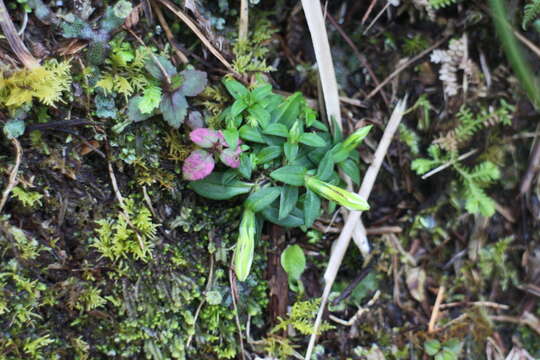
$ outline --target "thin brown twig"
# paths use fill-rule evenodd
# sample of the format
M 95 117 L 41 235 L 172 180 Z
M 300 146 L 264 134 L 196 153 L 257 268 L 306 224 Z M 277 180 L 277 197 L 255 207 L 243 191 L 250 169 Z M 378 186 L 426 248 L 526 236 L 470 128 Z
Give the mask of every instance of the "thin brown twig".
M 10 174 L 8 183 L 2 195 L 2 199 L 0 201 L 0 213 L 1 213 L 8 199 L 11 192 L 18 182 L 17 179 L 18 170 L 20 166 L 22 159 L 23 151 L 19 141 L 15 138 L 11 140 L 11 141 L 14 146 L 16 151 L 15 162 Z
M 153 61 L 159 69 L 163 76 L 167 84 L 171 85 L 171 80 L 169 75 L 164 67 L 158 59 L 154 54 L 153 52 L 149 52 L 149 54 Z M 128 28 L 126 29 L 142 46 L 146 46 L 143 40 L 130 29 Z
M 449 36 L 445 36 L 440 40 L 436 42 L 436 43 L 408 61 L 399 67 L 386 78 L 373 90 L 368 94 L 365 100 L 369 99 L 376 95 L 385 85 L 398 75 L 404 70 L 420 59 L 428 54 L 433 50 L 438 47 L 447 40 Z
M 436 323 L 438 319 L 439 315 L 440 307 L 444 296 L 445 290 L 445 286 L 443 285 L 442 284 L 439 288 L 435 302 L 432 312 L 428 327 L 428 333 L 432 333 L 435 331 L 436 327 Z
M 364 24 L 371 13 L 377 1 L 378 0 L 372 0 L 368 8 L 361 21 L 362 26 Z
M 311 335 L 308 347 L 306 352 L 305 359 L 310 359 L 315 346 L 318 331 L 321 325 L 323 316 L 331 290 L 351 239 L 354 230 L 360 220 L 362 212 L 356 211 L 351 211 L 346 221 L 342 231 L 336 242 L 324 275 L 325 285 L 319 308 L 315 322 L 313 334 Z M 406 106 L 407 101 L 406 97 L 399 101 L 392 114 L 375 153 L 373 162 L 368 169 L 365 175 L 358 194 L 365 199 L 368 199 L 385 156 L 396 131 L 402 119 Z
M 327 16 L 329 20 L 336 29 L 341 36 L 353 51 L 355 55 L 359 61 L 367 70 L 369 74 L 377 87 L 380 83 L 378 78 L 372 69 L 365 56 L 361 53 L 357 47 L 350 38 L 332 16 L 329 13 Z M 381 91 L 382 97 L 387 106 L 390 106 L 390 102 L 385 92 Z
M 203 43 L 208 49 L 225 67 L 237 77 L 240 78 L 241 76 L 234 70 L 232 66 L 223 56 L 211 43 L 204 35 L 200 29 L 198 28 L 190 17 L 184 13 L 168 0 L 157 0 L 166 7 L 185 23 L 195 34 Z
M 159 5 L 152 1 L 152 7 L 157 16 L 160 23 L 164 30 L 165 34 L 173 49 L 180 62 L 185 64 L 189 63 L 187 56 L 175 45 L 175 41 L 174 36 L 163 14 Z

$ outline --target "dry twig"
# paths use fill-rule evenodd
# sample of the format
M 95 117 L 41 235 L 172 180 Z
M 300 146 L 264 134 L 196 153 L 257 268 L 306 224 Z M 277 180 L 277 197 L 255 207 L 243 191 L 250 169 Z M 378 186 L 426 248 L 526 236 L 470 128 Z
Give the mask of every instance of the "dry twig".
M 360 220 L 361 212 L 357 211 L 352 211 L 347 219 L 343 229 L 335 245 L 332 253 L 324 276 L 325 282 L 325 286 L 317 316 L 314 326 L 314 331 L 311 337 L 306 354 L 305 359 L 310 359 L 315 346 L 318 330 L 321 324 L 324 311 L 334 282 L 338 271 L 345 254 L 355 228 Z M 382 138 L 375 153 L 373 162 L 367 171 L 358 194 L 363 198 L 368 199 L 383 161 L 393 137 L 400 123 L 406 107 L 406 97 L 398 102 L 391 116 Z
M 16 152 L 15 163 L 12 169 L 10 174 L 8 183 L 2 195 L 2 199 L 0 201 L 0 214 L 8 199 L 11 192 L 18 182 L 17 178 L 18 170 L 20 166 L 22 159 L 23 151 L 19 141 L 16 138 L 11 140 L 15 148 Z

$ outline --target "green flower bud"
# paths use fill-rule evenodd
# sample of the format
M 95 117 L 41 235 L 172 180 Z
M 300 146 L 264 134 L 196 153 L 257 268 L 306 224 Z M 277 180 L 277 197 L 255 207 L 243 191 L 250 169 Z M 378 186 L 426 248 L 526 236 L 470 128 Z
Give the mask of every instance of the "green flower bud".
M 343 143 L 343 145 L 344 149 L 350 152 L 360 145 L 360 144 L 363 140 L 368 134 L 372 127 L 372 125 L 370 125 L 361 128 L 357 130 L 352 134 L 347 137 Z
M 364 211 L 370 208 L 366 200 L 355 193 L 346 190 L 334 185 L 322 181 L 312 176 L 305 176 L 305 183 L 306 187 L 320 196 L 328 200 L 333 201 L 340 205 L 352 210 Z
M 234 254 L 234 267 L 237 278 L 241 281 L 245 281 L 249 274 L 254 254 L 254 246 L 256 226 L 255 219 L 255 212 L 245 208 L 239 230 L 239 235 Z
M 352 134 L 347 137 L 342 143 L 337 145 L 334 149 L 334 161 L 339 162 L 344 161 L 348 156 L 351 151 L 358 147 L 363 140 L 368 134 L 372 127 L 371 125 L 360 128 Z

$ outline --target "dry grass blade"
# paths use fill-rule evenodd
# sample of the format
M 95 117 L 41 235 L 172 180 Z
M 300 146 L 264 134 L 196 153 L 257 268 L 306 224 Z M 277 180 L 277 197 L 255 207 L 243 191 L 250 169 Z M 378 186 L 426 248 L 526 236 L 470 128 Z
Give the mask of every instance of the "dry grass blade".
M 325 284 L 320 306 L 314 326 L 314 330 L 310 340 L 306 354 L 305 359 L 310 359 L 316 342 L 317 334 L 321 324 L 324 311 L 335 279 L 351 239 L 354 230 L 360 220 L 361 212 L 357 211 L 351 211 L 346 221 L 343 229 L 335 245 L 332 253 L 324 276 Z M 363 198 L 368 199 L 385 156 L 394 135 L 397 130 L 406 109 L 406 97 L 398 102 L 392 114 L 375 153 L 373 162 L 367 171 L 358 194 Z
M 168 0 L 157 0 L 166 7 L 185 23 L 195 34 L 203 43 L 208 49 L 228 70 L 235 74 L 238 78 L 240 75 L 234 71 L 232 66 L 223 56 L 211 43 L 205 36 L 202 32 L 196 25 L 191 18 L 184 13 Z
M 302 0 L 302 4 L 310 32 L 315 52 L 325 103 L 326 112 L 329 119 L 334 119 L 341 129 L 341 121 L 340 104 L 337 83 L 328 39 L 322 9 L 319 1 L 307 0 Z

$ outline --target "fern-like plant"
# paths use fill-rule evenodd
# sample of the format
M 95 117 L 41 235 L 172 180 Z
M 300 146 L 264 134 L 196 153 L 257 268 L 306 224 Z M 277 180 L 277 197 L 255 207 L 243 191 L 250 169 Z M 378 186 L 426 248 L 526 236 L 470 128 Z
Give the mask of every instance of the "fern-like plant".
M 35 99 L 48 106 L 54 106 L 55 103 L 62 101 L 62 92 L 69 90 L 71 82 L 71 66 L 69 62 L 59 62 L 55 60 L 50 60 L 42 66 L 31 68 L 27 68 L 11 72 L 6 69 L 0 69 L 0 105 L 12 110 L 31 103 Z
M 458 2 L 458 0 L 429 0 L 429 3 L 431 7 L 435 9 L 439 9 L 450 6 Z
M 459 175 L 461 184 L 460 196 L 465 202 L 465 209 L 470 213 L 479 213 L 485 216 L 492 216 L 495 211 L 495 201 L 486 194 L 485 189 L 500 178 L 500 172 L 497 166 L 489 161 L 484 161 L 474 167 L 470 168 L 461 164 L 458 151 L 461 145 L 468 142 L 480 129 L 500 123 L 506 125 L 511 124 L 511 114 L 515 108 L 503 100 L 498 108 L 493 110 L 482 109 L 478 114 L 474 114 L 470 109 L 463 107 L 457 115 L 458 125 L 455 129 L 436 139 L 428 149 L 429 158 L 419 158 L 414 160 L 411 165 L 412 169 L 421 175 L 441 165 L 448 164 Z
M 530 23 L 537 18 L 540 14 L 540 0 L 530 0 L 530 3 L 526 4 L 523 9 L 523 15 L 522 26 L 524 30 L 526 30 L 529 23 Z

